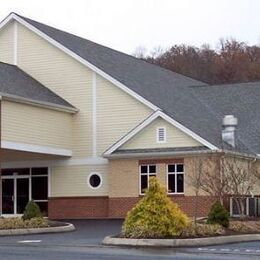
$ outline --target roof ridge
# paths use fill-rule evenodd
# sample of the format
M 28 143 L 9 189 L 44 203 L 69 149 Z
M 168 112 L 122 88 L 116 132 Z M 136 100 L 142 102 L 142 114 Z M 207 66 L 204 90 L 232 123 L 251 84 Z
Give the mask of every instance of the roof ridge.
M 233 86 L 238 87 L 240 85 L 246 85 L 259 83 L 260 85 L 260 80 L 257 80 L 255 81 L 242 82 L 230 83 L 217 84 L 209 85 L 211 84 L 207 85 L 200 85 L 190 86 L 188 87 L 193 88 L 196 89 L 194 88 L 209 87 L 224 87 L 222 86 L 229 87 L 235 87 Z
M 166 68 L 160 66 L 138 58 L 126 53 L 101 44 L 95 42 L 91 40 L 84 38 L 83 37 L 57 28 L 41 22 L 39 22 L 30 18 L 23 16 L 14 12 L 12 13 L 23 19 L 29 20 L 36 23 L 46 26 L 59 31 L 63 33 L 65 33 L 78 38 L 82 40 L 88 41 L 90 43 L 95 45 L 99 47 L 105 48 L 122 55 L 128 56 L 130 58 L 142 63 L 148 64 L 149 66 L 154 67 L 163 71 L 187 78 L 195 81 L 200 82 L 206 85 L 207 83 L 197 79 L 192 78 L 188 76 L 178 73 Z

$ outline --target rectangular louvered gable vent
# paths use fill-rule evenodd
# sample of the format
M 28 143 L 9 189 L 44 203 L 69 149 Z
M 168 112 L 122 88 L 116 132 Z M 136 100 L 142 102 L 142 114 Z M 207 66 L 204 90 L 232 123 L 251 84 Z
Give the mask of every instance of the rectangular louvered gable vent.
M 157 129 L 157 143 L 162 143 L 166 142 L 166 131 L 165 127 L 160 127 L 158 128 Z

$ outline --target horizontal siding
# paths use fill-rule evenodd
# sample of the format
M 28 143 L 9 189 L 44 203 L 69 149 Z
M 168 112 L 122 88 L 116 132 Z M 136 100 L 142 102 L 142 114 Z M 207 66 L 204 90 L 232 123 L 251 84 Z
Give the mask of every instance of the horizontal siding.
M 84 66 L 66 54 L 20 24 L 18 27 L 18 63 L 21 68 L 53 91 L 65 99 L 80 110 L 74 117 L 73 115 L 73 127 L 72 131 L 73 145 L 73 153 L 75 157 L 90 156 L 92 148 L 91 134 L 92 110 L 91 88 L 92 84 L 92 72 Z
M 72 118 L 72 115 L 67 113 L 52 110 L 44 108 L 35 107 L 33 106 L 6 101 L 2 101 L 2 141 L 11 141 L 38 145 L 42 145 L 63 148 L 71 149 Z
M 108 196 L 108 171 L 106 165 L 93 166 L 89 166 L 85 165 L 86 166 L 66 166 L 52 167 L 51 172 L 51 197 L 74 196 Z M 97 189 L 93 189 L 89 187 L 88 182 L 88 176 L 93 172 L 98 172 L 102 177 L 102 186 Z
M 13 25 L 15 23 L 12 23 L 7 26 L 1 30 L 0 35 L 0 61 L 6 63 L 8 63 L 12 64 L 13 62 L 13 36 L 14 32 Z
M 113 144 L 137 125 L 145 119 L 148 115 L 152 113 L 151 109 L 147 107 L 120 89 L 116 87 L 108 81 L 103 78 L 98 76 L 97 79 L 97 146 L 98 154 L 102 154 L 107 148 Z
M 151 148 L 160 148 L 181 147 L 188 147 L 201 146 L 201 144 L 189 136 L 170 124 L 161 118 L 158 118 L 126 143 L 119 149 L 128 149 Z M 166 137 L 167 139 L 165 143 L 157 143 L 157 135 L 156 137 L 158 127 L 166 127 Z

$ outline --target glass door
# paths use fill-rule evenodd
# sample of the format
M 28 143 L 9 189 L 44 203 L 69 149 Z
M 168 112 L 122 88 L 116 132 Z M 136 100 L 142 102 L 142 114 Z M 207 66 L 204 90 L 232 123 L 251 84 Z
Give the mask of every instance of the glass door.
M 2 179 L 2 214 L 14 214 L 14 202 L 15 204 L 14 197 L 14 179 Z
M 16 214 L 23 214 L 25 208 L 27 203 L 28 203 L 29 199 L 29 178 L 17 178 L 16 181 Z

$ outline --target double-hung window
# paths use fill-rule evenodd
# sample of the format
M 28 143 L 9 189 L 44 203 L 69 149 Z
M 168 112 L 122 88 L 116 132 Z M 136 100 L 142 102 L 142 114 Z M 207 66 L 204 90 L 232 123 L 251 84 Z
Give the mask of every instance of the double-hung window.
M 146 189 L 149 187 L 149 178 L 155 176 L 156 176 L 156 165 L 152 164 L 147 164 L 145 165 L 140 165 L 140 194 L 144 194 Z
M 169 194 L 183 194 L 184 192 L 184 165 L 182 164 L 168 164 L 167 167 L 167 189 Z

